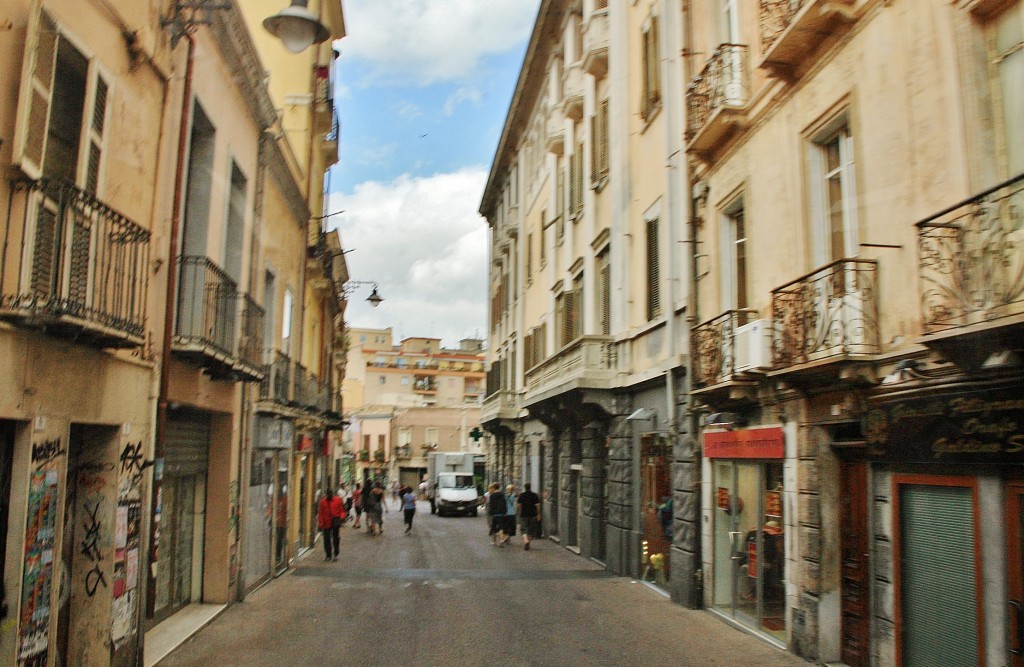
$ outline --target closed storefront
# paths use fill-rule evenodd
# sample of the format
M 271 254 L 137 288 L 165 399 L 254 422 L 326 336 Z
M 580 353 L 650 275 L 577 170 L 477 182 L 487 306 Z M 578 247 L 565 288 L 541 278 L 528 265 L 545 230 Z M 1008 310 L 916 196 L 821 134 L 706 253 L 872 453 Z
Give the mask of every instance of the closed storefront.
M 204 411 L 181 409 L 172 412 L 167 423 L 162 479 L 157 506 L 159 514 L 159 547 L 155 583 L 153 615 L 158 622 L 191 602 L 201 599 L 202 587 L 206 484 L 211 425 L 210 414 Z

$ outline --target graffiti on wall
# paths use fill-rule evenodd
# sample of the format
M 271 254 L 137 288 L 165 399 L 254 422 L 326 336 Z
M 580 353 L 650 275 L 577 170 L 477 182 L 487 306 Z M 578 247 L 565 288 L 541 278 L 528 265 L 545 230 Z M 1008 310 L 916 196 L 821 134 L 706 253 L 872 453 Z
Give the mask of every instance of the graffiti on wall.
M 100 548 L 100 544 L 103 527 L 100 509 L 103 503 L 103 496 L 96 496 L 83 502 L 83 518 L 81 526 L 83 533 L 83 537 L 79 547 L 79 553 L 84 556 L 91 565 L 84 577 L 84 587 L 87 595 L 92 598 L 101 586 L 106 589 L 107 585 L 106 577 L 102 567 L 103 554 Z
M 20 618 L 19 649 L 19 662 L 24 665 L 44 664 L 47 660 L 51 593 L 53 582 L 53 566 L 57 520 L 58 490 L 59 475 L 57 471 L 37 470 L 31 474 L 29 487 L 24 555 L 25 559 Z M 56 450 L 60 450 L 60 444 L 57 440 Z
M 135 623 L 138 600 L 140 533 L 142 513 L 142 483 L 144 470 L 154 462 L 144 460 L 141 441 L 134 443 L 126 443 L 120 455 L 120 462 L 117 504 L 115 518 L 113 578 L 112 589 L 113 598 L 111 631 L 115 649 L 121 648 L 135 632 Z

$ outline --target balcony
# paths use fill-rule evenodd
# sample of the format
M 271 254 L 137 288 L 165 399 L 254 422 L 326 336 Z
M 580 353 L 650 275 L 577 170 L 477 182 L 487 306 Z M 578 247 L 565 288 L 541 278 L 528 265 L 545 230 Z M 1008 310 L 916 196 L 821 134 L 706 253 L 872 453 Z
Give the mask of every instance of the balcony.
M 611 336 L 581 336 L 555 354 L 525 372 L 526 391 L 523 401 L 526 406 L 572 389 L 610 389 L 615 376 L 612 340 Z
M 836 28 L 854 19 L 853 0 L 760 0 L 759 29 L 763 56 L 760 66 L 775 75 L 785 79 L 790 79 L 796 66 L 806 60 L 823 40 L 838 33 Z
M 546 126 L 547 135 L 545 147 L 547 151 L 555 155 L 560 156 L 564 154 L 565 134 L 565 121 L 561 111 L 553 109 L 549 111 Z
M 753 399 L 757 379 L 769 369 L 771 361 L 770 344 L 770 326 L 765 322 L 757 319 L 757 310 L 740 309 L 728 311 L 695 327 L 692 334 L 693 366 L 693 394 L 702 396 L 703 400 L 716 405 Z
M 12 181 L 7 217 L 8 241 L 3 244 L 0 269 L 0 318 L 18 325 L 42 329 L 51 335 L 103 348 L 129 348 L 144 344 L 150 233 L 93 196 L 69 183 L 43 179 Z
M 484 399 L 481 412 L 480 422 L 485 424 L 497 420 L 514 420 L 518 418 L 520 408 L 516 392 L 508 389 L 501 389 L 487 395 Z
M 772 361 L 773 375 L 812 372 L 823 366 L 851 360 L 868 360 L 880 351 L 877 293 L 877 261 L 858 259 L 840 259 L 772 291 Z
M 384 449 L 378 449 L 373 452 L 373 460 L 378 463 L 384 463 L 386 460 L 386 453 Z
M 413 384 L 413 390 L 418 393 L 426 393 L 433 394 L 437 392 L 437 382 L 435 376 L 415 376 Z
M 584 101 L 584 73 L 580 64 L 570 64 L 563 71 L 563 98 L 562 113 L 568 118 L 577 121 L 582 120 Z
M 943 352 L 949 358 L 972 367 L 983 362 L 990 352 L 1018 347 L 1024 335 L 1024 231 L 1021 213 L 1024 209 L 1024 173 L 917 223 L 922 315 L 924 334 L 920 342 Z
M 238 341 L 238 349 L 237 360 L 234 366 L 236 373 L 240 379 L 247 381 L 262 381 L 265 375 L 261 346 L 264 333 L 264 310 L 247 293 L 240 296 L 241 308 L 241 329 Z
M 259 398 L 256 411 L 283 414 L 289 414 L 288 406 L 292 403 L 295 363 L 287 356 L 275 350 L 273 359 L 267 368 L 263 380 L 260 385 Z
M 235 365 L 238 361 L 235 348 L 238 319 L 238 294 L 236 284 L 222 269 L 205 257 L 193 256 L 181 256 L 179 260 L 179 280 L 178 303 L 172 348 L 174 354 L 205 369 L 214 379 L 235 380 Z
M 583 40 L 583 57 L 582 66 L 584 71 L 599 79 L 605 76 L 608 70 L 609 28 L 609 20 L 606 0 L 591 13 L 586 23 Z
M 746 71 L 748 57 L 746 45 L 730 44 L 720 44 L 699 75 L 689 84 L 686 95 L 687 115 L 687 151 L 699 154 L 711 154 L 744 122 L 746 106 L 750 96 L 748 75 Z

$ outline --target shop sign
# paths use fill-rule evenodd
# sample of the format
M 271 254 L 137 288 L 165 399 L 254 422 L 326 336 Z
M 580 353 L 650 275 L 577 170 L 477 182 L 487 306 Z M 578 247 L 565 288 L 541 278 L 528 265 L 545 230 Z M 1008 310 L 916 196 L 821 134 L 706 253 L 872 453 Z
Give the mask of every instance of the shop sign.
M 956 463 L 1024 463 L 1024 386 L 1016 386 L 963 392 L 896 401 L 878 405 L 865 415 L 863 427 L 869 458 L 881 460 Z
M 784 440 L 782 427 L 763 427 L 731 431 L 705 431 L 703 435 L 704 439 L 704 455 L 709 458 L 764 459 L 780 459 L 784 457 Z

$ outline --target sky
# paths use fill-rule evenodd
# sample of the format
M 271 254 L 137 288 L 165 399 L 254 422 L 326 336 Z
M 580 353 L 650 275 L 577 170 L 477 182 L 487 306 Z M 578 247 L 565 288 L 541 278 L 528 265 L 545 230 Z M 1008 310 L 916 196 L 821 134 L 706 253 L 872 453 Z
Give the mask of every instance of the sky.
M 336 42 L 336 104 L 340 121 L 339 162 L 327 175 L 325 214 L 345 211 L 325 219 L 329 227 L 339 229 L 351 280 L 376 282 L 384 301 L 375 309 L 366 300 L 372 285 L 355 286 L 345 315 L 350 328 L 393 328 L 396 342 L 407 337 L 433 337 L 454 348 L 462 338 L 486 338 L 488 233 L 486 222 L 477 212 L 540 0 L 343 0 L 347 37 Z

